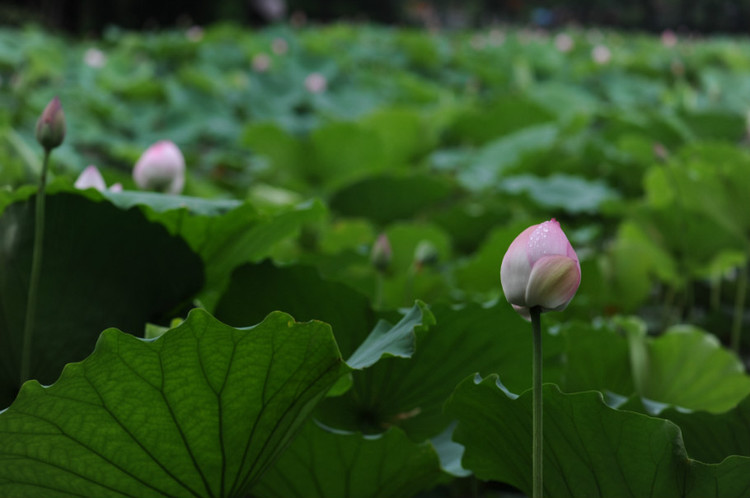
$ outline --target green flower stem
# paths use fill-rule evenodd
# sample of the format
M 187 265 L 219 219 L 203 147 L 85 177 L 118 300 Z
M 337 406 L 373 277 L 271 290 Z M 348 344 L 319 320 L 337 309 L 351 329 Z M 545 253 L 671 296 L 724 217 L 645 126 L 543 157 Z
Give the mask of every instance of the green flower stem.
M 382 306 L 383 302 L 383 294 L 384 282 L 385 278 L 383 272 L 379 271 L 376 271 L 375 289 L 374 298 L 374 308 L 379 310 Z
M 533 470 L 533 477 L 532 498 L 542 498 L 543 494 L 543 411 L 542 380 L 542 367 L 543 367 L 542 356 L 541 308 L 537 306 L 530 309 L 530 315 L 532 324 L 533 336 L 533 371 L 532 375 L 533 389 L 533 438 L 532 442 L 533 450 L 532 460 Z
M 748 279 L 748 266 L 750 263 L 746 263 L 741 270 L 737 284 L 735 298 L 735 304 L 733 316 L 733 321 L 731 335 L 731 347 L 734 352 L 739 355 L 744 306 L 746 295 Z
M 34 245 L 33 249 L 31 273 L 27 301 L 26 316 L 24 329 L 20 373 L 20 383 L 22 384 L 30 378 L 31 353 L 36 314 L 36 307 L 38 299 L 38 290 L 41 271 L 44 237 L 45 207 L 45 196 L 48 167 L 51 149 L 45 149 L 39 188 L 36 199 Z

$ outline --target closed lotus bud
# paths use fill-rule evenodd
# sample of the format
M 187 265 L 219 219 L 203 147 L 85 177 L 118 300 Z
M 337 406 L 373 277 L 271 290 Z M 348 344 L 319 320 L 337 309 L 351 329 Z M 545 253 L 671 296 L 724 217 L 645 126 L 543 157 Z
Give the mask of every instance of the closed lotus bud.
M 58 97 L 54 97 L 45 108 L 37 122 L 36 127 L 36 139 L 47 151 L 51 150 L 59 146 L 64 140 L 66 129 L 65 119 L 62 107 Z
M 180 194 L 184 188 L 185 176 L 185 163 L 183 155 L 175 144 L 170 141 L 164 140 L 156 143 L 149 147 L 138 160 L 133 171 L 133 178 L 139 189 L 152 190 L 173 194 Z
M 93 188 L 101 192 L 106 191 L 106 184 L 101 174 L 95 165 L 90 165 L 81 173 L 74 184 L 77 189 L 84 190 L 89 188 Z
M 437 248 L 428 240 L 422 240 L 417 246 L 415 250 L 414 259 L 416 266 L 418 270 L 425 266 L 432 266 L 438 263 L 439 255 Z
M 577 255 L 556 220 L 553 219 L 526 229 L 512 242 L 503 259 L 500 272 L 502 288 L 506 298 L 521 315 L 528 319 L 530 308 L 540 307 L 542 311 L 562 311 L 573 298 L 580 284 L 581 272 Z
M 371 255 L 371 262 L 376 269 L 381 272 L 385 272 L 391 264 L 393 254 L 392 253 L 392 249 L 388 237 L 383 233 L 378 236 L 372 248 Z

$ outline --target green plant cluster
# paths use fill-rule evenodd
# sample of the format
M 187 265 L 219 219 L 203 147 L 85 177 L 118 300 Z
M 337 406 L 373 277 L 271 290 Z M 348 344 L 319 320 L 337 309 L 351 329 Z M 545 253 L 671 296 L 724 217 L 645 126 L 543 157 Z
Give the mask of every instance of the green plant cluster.
M 247 30 L 231 26 L 160 33 L 109 32 L 102 40 L 68 40 L 32 29 L 0 31 L 0 227 L 0 406 L 0 485 L 0 496 L 376 497 L 494 495 L 497 482 L 531 493 L 531 334 L 528 326 L 503 299 L 499 279 L 500 261 L 511 240 L 527 226 L 554 217 L 561 222 L 581 260 L 582 284 L 568 311 L 544 315 L 545 493 L 550 496 L 747 496 L 750 489 L 750 379 L 740 358 L 725 346 L 744 324 L 750 229 L 746 112 L 750 109 L 750 43 L 734 39 L 676 40 L 598 31 L 546 33 L 517 29 L 445 34 L 341 24 L 323 28 Z M 35 119 L 55 93 L 63 103 L 67 124 L 65 143 L 54 151 L 46 204 L 44 250 L 31 361 L 32 380 L 20 385 L 19 365 L 33 244 L 35 187 L 42 154 L 33 139 Z M 174 141 L 185 153 L 188 178 L 184 196 L 135 191 L 131 168 L 144 148 L 161 138 Z M 124 192 L 77 191 L 72 182 L 87 164 L 97 164 L 108 183 L 123 182 Z M 380 233 L 387 235 L 393 255 L 386 267 L 372 265 L 370 250 Z M 322 77 L 323 87 L 306 83 L 312 73 Z M 734 343 L 743 353 L 749 340 Z

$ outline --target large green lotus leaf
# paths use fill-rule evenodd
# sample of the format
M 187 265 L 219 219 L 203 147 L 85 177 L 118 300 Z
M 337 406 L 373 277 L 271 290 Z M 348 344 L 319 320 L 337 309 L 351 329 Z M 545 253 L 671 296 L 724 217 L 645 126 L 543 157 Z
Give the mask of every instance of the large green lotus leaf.
M 47 388 L 32 380 L 26 383 L 12 406 L 0 414 L 0 493 L 4 496 L 244 496 L 290 440 L 314 405 L 347 369 L 342 360 L 329 326 L 321 322 L 296 323 L 291 316 L 277 311 L 256 326 L 238 330 L 223 324 L 200 309 L 192 311 L 185 322 L 153 341 L 139 339 L 111 328 L 103 332 L 92 355 L 82 362 L 67 365 L 59 381 Z
M 149 212 L 150 218 L 164 225 L 173 233 L 182 237 L 204 260 L 206 276 L 206 284 L 200 296 L 201 302 L 209 311 L 213 308 L 227 285 L 232 271 L 242 263 L 258 261 L 269 256 L 279 243 L 296 235 L 304 224 L 321 219 L 326 211 L 325 207 L 319 201 L 312 201 L 272 214 L 260 214 L 251 204 L 242 204 L 226 212 L 196 212 L 192 209 L 174 209 L 163 212 Z
M 390 166 L 405 166 L 418 155 L 435 145 L 438 125 L 437 120 L 427 120 L 416 110 L 405 108 L 395 108 L 381 108 L 363 119 L 361 124 L 368 130 L 380 137 L 383 145 L 384 160 Z
M 544 385 L 544 494 L 548 496 L 637 497 L 743 497 L 750 491 L 750 457 L 732 457 L 717 465 L 705 464 L 688 458 L 678 427 L 672 422 L 629 411 L 619 411 L 605 405 L 601 393 L 591 392 L 564 394 L 553 384 Z M 465 446 L 463 465 L 481 478 L 510 484 L 531 495 L 532 391 L 526 391 L 519 397 L 500 384 L 496 375 L 484 379 L 468 378 L 457 387 L 445 410 L 459 420 L 453 439 Z
M 567 392 L 572 392 L 589 390 L 610 391 L 627 396 L 635 391 L 631 372 L 629 351 L 627 339 L 609 322 L 596 325 L 580 322 L 570 322 L 561 329 L 561 334 L 565 339 L 565 359 L 561 387 Z
M 66 363 L 80 360 L 90 353 L 101 330 L 111 326 L 140 335 L 146 322 L 168 318 L 197 293 L 203 282 L 203 266 L 200 259 L 182 239 L 169 234 L 163 226 L 149 221 L 139 209 L 122 210 L 97 196 L 59 191 L 47 196 L 45 239 L 37 316 L 32 345 L 31 376 L 46 384 L 55 381 Z M 20 358 L 33 244 L 35 197 L 28 197 L 25 191 L 18 194 L 23 199 L 6 206 L 0 218 L 0 315 L 0 404 L 5 407 L 13 398 L 19 386 Z
M 717 463 L 732 455 L 750 456 L 750 401 L 750 396 L 743 400 L 735 407 L 724 413 L 710 413 L 703 411 L 690 412 L 670 407 L 660 412 L 658 416 L 675 422 L 681 429 L 687 450 L 692 457 L 704 462 Z
M 724 349 L 714 335 L 688 325 L 674 326 L 656 339 L 647 338 L 643 329 L 629 328 L 628 338 L 633 379 L 638 394 L 645 398 L 694 410 L 703 410 L 713 413 L 724 412 L 734 407 L 750 393 L 750 377 L 745 373 L 743 364 L 735 355 Z
M 447 132 L 451 140 L 458 142 L 468 142 L 474 144 L 484 144 L 500 136 L 508 135 L 521 129 L 553 121 L 555 116 L 552 112 L 533 101 L 518 95 L 505 95 L 488 106 L 472 108 L 459 112 Z
M 481 191 L 495 186 L 505 171 L 515 166 L 527 156 L 551 148 L 558 136 L 559 131 L 557 125 L 547 124 L 541 124 L 522 129 L 501 137 L 483 146 L 468 165 L 460 170 L 457 175 L 459 183 L 471 191 Z
M 421 211 L 434 205 L 449 196 L 453 190 L 450 183 L 433 175 L 419 174 L 414 174 L 407 176 L 381 175 L 368 177 L 339 190 L 331 196 L 330 205 L 331 209 L 346 216 L 367 218 L 377 223 L 386 224 L 401 219 L 408 219 L 414 217 Z
M 504 178 L 500 184 L 501 191 L 511 194 L 527 194 L 533 202 L 542 208 L 549 210 L 558 210 L 573 214 L 587 213 L 592 214 L 598 212 L 603 203 L 615 201 L 620 195 L 601 180 L 587 180 L 581 177 L 562 174 L 555 174 L 545 178 L 541 178 L 530 175 L 521 175 Z
M 256 323 L 273 310 L 282 309 L 301 320 L 319 319 L 331 325 L 342 353 L 346 358 L 353 353 L 377 323 L 377 316 L 370 306 L 367 297 L 341 283 L 324 280 L 314 268 L 305 266 L 276 267 L 270 260 L 257 264 L 246 264 L 239 267 L 233 272 L 229 285 L 217 304 L 215 314 L 217 318 L 230 325 L 241 326 Z
M 371 368 L 353 374 L 353 388 L 342 397 L 326 399 L 315 413 L 325 425 L 348 430 L 378 433 L 395 424 L 405 430 L 411 438 L 418 441 L 435 436 L 449 426 L 452 418 L 443 413 L 443 406 L 456 385 L 468 375 L 477 371 L 487 374 L 498 372 L 507 377 L 514 389 L 522 390 L 531 386 L 531 363 L 532 349 L 530 327 L 506 302 L 489 307 L 472 304 L 459 308 L 436 304 L 432 309 L 437 322 L 429 331 L 418 335 L 416 351 L 411 361 L 392 360 L 379 362 Z M 559 366 L 563 343 L 561 336 L 545 335 L 545 380 L 557 381 L 560 375 Z
M 338 122 L 319 127 L 310 135 L 310 153 L 306 169 L 308 181 L 314 185 L 318 184 L 329 187 L 335 187 L 384 169 L 385 154 L 380 137 L 354 123 Z
M 394 427 L 381 434 L 368 436 L 360 433 L 348 433 L 323 427 L 311 420 L 306 425 L 290 447 L 264 476 L 253 490 L 254 495 L 260 498 L 331 498 L 408 497 L 434 486 L 443 476 L 438 455 L 429 441 L 418 443 L 411 441 L 403 431 Z
M 694 411 L 648 400 L 635 396 L 626 399 L 619 397 L 610 399 L 610 405 L 621 410 L 628 410 L 670 420 L 679 426 L 683 436 L 685 447 L 692 458 L 709 463 L 718 463 L 733 455 L 750 457 L 750 426 L 747 421 L 750 417 L 750 396 L 741 401 L 737 406 L 723 413 L 711 413 L 704 411 Z

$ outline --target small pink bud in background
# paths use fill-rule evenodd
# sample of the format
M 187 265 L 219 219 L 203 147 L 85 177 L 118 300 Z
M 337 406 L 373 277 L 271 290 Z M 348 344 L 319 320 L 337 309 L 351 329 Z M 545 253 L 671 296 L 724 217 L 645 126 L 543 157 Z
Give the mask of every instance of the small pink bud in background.
M 506 298 L 523 317 L 529 319 L 529 309 L 539 306 L 543 311 L 560 311 L 565 309 L 574 296 L 580 284 L 581 272 L 577 255 L 556 220 L 551 220 L 526 229 L 512 242 L 503 259 L 500 272 L 502 288 Z
M 101 68 L 106 64 L 106 56 L 103 51 L 96 48 L 88 48 L 84 54 L 84 60 L 85 64 L 91 67 L 96 69 Z
M 611 58 L 611 52 L 606 46 L 602 45 L 596 45 L 592 50 L 592 59 L 598 64 L 603 65 L 609 62 Z
M 271 63 L 271 59 L 267 54 L 263 53 L 259 53 L 253 57 L 252 62 L 252 66 L 253 70 L 259 73 L 266 72 L 270 67 Z
M 110 186 L 109 189 L 110 192 L 118 193 L 123 191 L 123 187 L 121 183 L 118 182 Z
M 89 188 L 93 188 L 101 192 L 106 191 L 106 184 L 101 174 L 96 166 L 90 165 L 84 169 L 75 182 L 75 187 L 80 190 L 84 190 Z
M 288 42 L 284 38 L 278 37 L 273 39 L 271 47 L 272 47 L 272 52 L 277 55 L 283 55 L 287 53 L 288 49 Z
M 372 248 L 371 255 L 371 261 L 373 265 L 379 272 L 386 272 L 391 263 L 393 254 L 389 239 L 385 233 L 381 233 L 377 238 Z
M 186 30 L 185 35 L 188 40 L 192 42 L 198 42 L 203 39 L 204 35 L 204 29 L 201 27 L 196 25 L 191 27 Z
M 327 86 L 327 82 L 326 77 L 319 73 L 315 72 L 307 76 L 304 83 L 306 88 L 310 93 L 317 94 L 322 93 L 326 90 Z
M 57 147 L 63 142 L 66 130 L 66 125 L 63 110 L 60 101 L 58 97 L 54 97 L 45 108 L 37 122 L 36 127 L 36 140 L 48 151 Z
M 184 188 L 185 176 L 185 163 L 183 155 L 174 143 L 163 139 L 149 147 L 138 160 L 133 171 L 133 178 L 139 188 L 147 190 L 154 190 L 171 194 L 180 194 Z
M 661 39 L 662 45 L 668 48 L 674 47 L 677 44 L 678 40 L 676 35 L 673 31 L 668 29 L 668 30 L 663 31 L 661 35 Z
M 555 36 L 554 43 L 556 48 L 559 52 L 564 53 L 570 52 L 574 47 L 574 42 L 571 36 L 566 33 L 560 33 Z

